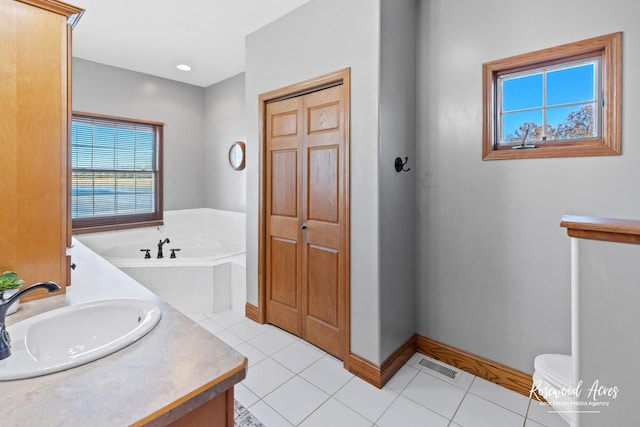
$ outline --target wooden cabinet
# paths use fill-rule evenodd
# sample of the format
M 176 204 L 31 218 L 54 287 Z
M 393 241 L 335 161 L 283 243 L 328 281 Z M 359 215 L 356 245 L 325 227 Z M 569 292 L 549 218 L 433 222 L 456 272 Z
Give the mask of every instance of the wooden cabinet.
M 0 0 L 0 57 L 0 270 L 17 270 L 27 284 L 45 280 L 55 281 L 65 288 L 70 277 L 66 249 L 70 236 L 68 213 L 68 174 L 70 101 L 70 44 L 71 30 L 67 20 L 83 11 L 55 0 Z M 47 295 L 34 293 L 30 295 L 35 298 Z
M 204 403 L 170 424 L 169 427 L 192 427 L 196 426 L 217 427 L 234 427 L 234 386 L 221 393 L 214 398 Z

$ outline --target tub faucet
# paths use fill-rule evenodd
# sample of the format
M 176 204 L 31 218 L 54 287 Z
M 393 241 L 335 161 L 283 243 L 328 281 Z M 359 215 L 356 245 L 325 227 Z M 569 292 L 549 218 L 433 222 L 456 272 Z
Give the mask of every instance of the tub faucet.
M 48 290 L 51 293 L 61 289 L 59 285 L 53 282 L 39 282 L 21 290 L 6 300 L 0 300 L 0 360 L 7 358 L 11 355 L 11 340 L 5 325 L 5 319 L 7 311 L 13 303 L 25 294 L 37 289 L 43 288 Z
M 162 246 L 163 248 L 163 245 L 170 242 L 169 238 L 167 238 L 163 240 L 160 240 L 157 246 L 158 246 L 158 250 L 157 257 L 159 259 L 164 258 L 163 251 Z

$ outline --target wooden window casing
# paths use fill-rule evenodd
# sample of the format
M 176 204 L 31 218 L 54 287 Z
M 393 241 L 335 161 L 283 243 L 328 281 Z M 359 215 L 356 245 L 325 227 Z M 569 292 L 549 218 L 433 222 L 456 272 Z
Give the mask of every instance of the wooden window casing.
M 85 130 L 91 129 L 92 135 L 75 135 L 80 132 L 75 126 L 72 135 L 72 161 L 71 210 L 73 234 L 149 226 L 161 225 L 163 220 L 162 198 L 163 178 L 162 156 L 163 148 L 163 123 L 80 112 L 73 112 L 73 126 L 85 125 Z M 115 192 L 106 194 L 107 198 L 113 196 L 113 214 L 108 214 L 109 209 L 102 206 L 102 209 L 94 207 L 94 213 L 80 213 L 80 198 L 84 196 L 84 203 L 100 206 L 100 194 L 96 191 L 100 180 L 113 181 L 107 184 Z M 114 131 L 114 142 L 109 142 L 107 138 L 99 137 L 96 130 L 98 128 Z M 134 138 L 124 141 L 116 136 L 120 131 L 127 132 Z M 147 139 L 144 145 L 136 140 L 142 131 Z M 79 189 L 83 179 L 86 193 L 81 195 Z M 127 180 L 130 188 L 126 190 L 124 185 L 118 180 Z M 153 132 L 153 140 L 150 144 L 148 134 Z M 98 153 L 110 151 L 114 152 L 107 155 Z M 138 202 L 143 199 L 147 199 L 144 204 Z M 81 156 L 78 150 L 85 150 Z M 153 146 L 150 154 L 148 146 Z M 126 203 L 128 208 L 121 207 Z
M 622 33 L 619 32 L 603 36 L 489 62 L 483 64 L 483 137 L 482 154 L 483 160 L 491 160 L 533 158 L 569 157 L 619 155 L 621 151 L 622 83 L 622 67 L 621 63 L 622 49 Z M 566 140 L 558 142 L 535 141 L 536 148 L 513 149 L 514 144 L 499 144 L 498 107 L 497 102 L 499 77 L 507 74 L 547 67 L 586 58 L 600 58 L 599 85 L 602 91 L 601 98 L 601 116 L 598 120 L 601 125 L 600 135 L 596 138 Z

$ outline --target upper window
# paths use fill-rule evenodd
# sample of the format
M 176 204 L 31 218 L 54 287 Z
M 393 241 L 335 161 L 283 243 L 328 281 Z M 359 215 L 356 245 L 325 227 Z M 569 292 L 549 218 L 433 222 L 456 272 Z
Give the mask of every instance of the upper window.
M 484 114 L 483 159 L 583 156 L 620 154 L 621 82 L 621 33 L 609 35 L 483 64 Z
M 160 224 L 162 220 L 162 170 L 161 163 L 163 124 L 161 123 L 94 115 L 85 113 L 74 113 L 72 120 L 72 173 L 71 204 L 72 225 L 74 232 L 82 232 Z

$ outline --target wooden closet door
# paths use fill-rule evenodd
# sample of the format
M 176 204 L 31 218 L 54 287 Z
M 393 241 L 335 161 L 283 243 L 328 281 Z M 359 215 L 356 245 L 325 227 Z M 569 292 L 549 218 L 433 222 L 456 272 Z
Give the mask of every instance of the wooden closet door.
M 299 155 L 299 147 L 301 139 L 302 119 L 299 106 L 299 99 L 295 98 L 267 104 L 266 116 L 266 217 L 266 287 L 267 321 L 299 336 L 302 334 L 300 305 L 302 301 L 299 283 L 301 279 L 302 247 L 300 240 L 301 211 L 299 179 L 300 160 Z
M 346 281 L 346 265 L 344 253 L 346 211 L 344 199 L 346 181 L 345 148 L 345 115 L 343 109 L 343 86 L 339 85 L 297 97 L 269 103 L 266 109 L 266 280 L 266 315 L 267 321 L 299 336 L 341 359 L 345 354 L 344 304 Z
M 344 239 L 344 207 L 343 199 L 345 178 L 344 151 L 344 117 L 342 103 L 342 85 L 309 94 L 302 97 L 303 120 L 305 133 L 302 144 L 303 154 L 302 196 L 304 225 L 302 229 L 302 241 L 304 245 L 302 265 L 303 338 L 341 359 L 344 357 L 343 316 L 342 312 L 345 282 L 344 278 L 345 266 L 342 252 Z

